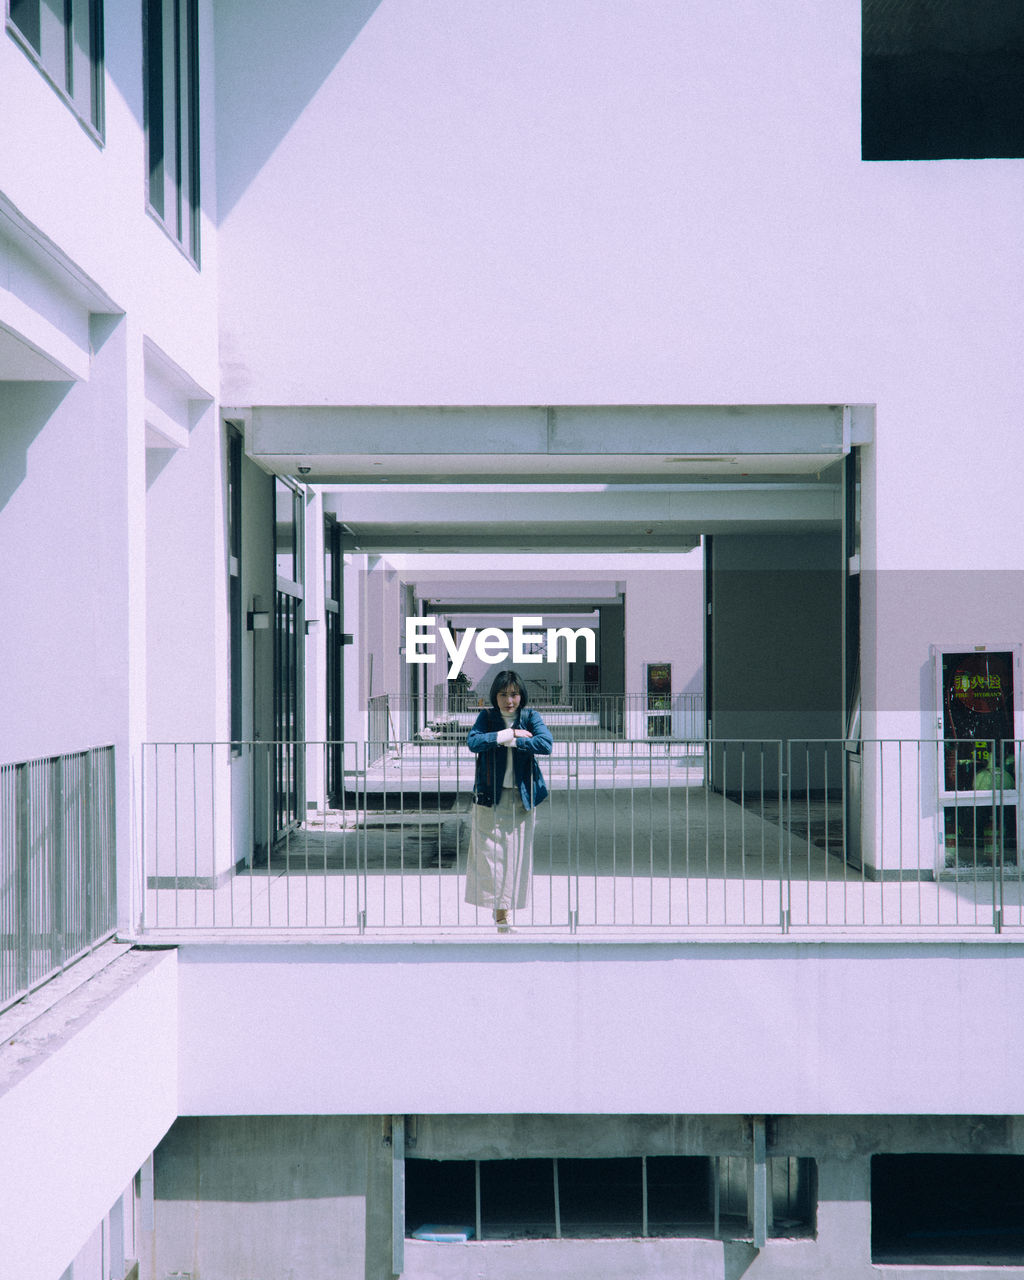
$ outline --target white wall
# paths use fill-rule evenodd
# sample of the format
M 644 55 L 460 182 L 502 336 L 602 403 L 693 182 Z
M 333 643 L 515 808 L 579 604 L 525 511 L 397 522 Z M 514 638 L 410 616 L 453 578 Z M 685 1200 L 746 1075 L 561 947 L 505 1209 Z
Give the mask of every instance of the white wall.
M 664 576 L 655 569 L 631 573 L 626 578 L 625 606 L 626 628 L 626 692 L 646 692 L 646 664 L 669 661 L 672 665 L 672 693 L 703 693 L 704 603 L 703 592 L 702 551 L 698 549 L 688 554 L 682 572 Z
M 179 951 L 181 1112 L 188 1114 L 631 1112 L 696 1113 L 1013 1114 L 1018 1107 L 1024 1031 L 1011 1016 L 1024 953 L 1012 943 L 778 942 L 532 943 L 520 950 L 497 938 L 491 943 L 235 946 L 228 955 L 214 947 L 186 946 Z
M 18 1035 L 18 1054 L 6 1054 L 0 1078 L 0 1181 L 5 1189 L 0 1225 L 0 1276 L 5 1280 L 58 1277 L 79 1252 L 172 1123 L 178 1111 L 176 1041 L 177 1037 L 176 956 L 173 952 L 130 953 Z
M 190 434 L 186 449 L 146 451 L 149 470 L 146 507 L 147 581 L 147 736 L 152 741 L 225 741 L 229 735 L 229 689 L 226 492 L 223 461 L 225 433 L 215 410 L 207 408 Z
M 5 427 L 0 439 L 5 501 L 0 512 L 0 538 L 3 544 L 6 691 L 0 711 L 0 736 L 6 761 L 114 742 L 123 745 L 127 731 L 128 695 L 126 642 L 128 601 L 127 514 L 123 477 L 127 466 L 124 426 L 118 421 L 121 396 L 115 384 L 7 384 L 0 385 Z M 108 341 L 124 350 L 117 335 Z
M 1014 570 L 1024 555 L 1016 499 L 1024 458 L 1016 414 L 1022 388 L 1016 336 L 1024 329 L 1024 293 L 1018 235 L 1019 161 L 864 163 L 859 160 L 860 3 L 738 0 L 694 5 L 530 1 L 512 6 L 390 0 L 350 12 L 360 31 L 330 32 L 326 4 L 309 15 L 309 71 L 297 78 L 271 38 L 273 21 L 236 2 L 218 11 L 221 93 L 236 98 L 254 80 L 281 109 L 256 113 L 237 137 L 222 129 L 224 160 L 238 176 L 223 222 L 225 344 L 233 399 L 263 404 L 877 403 L 877 442 L 866 451 L 865 568 Z M 935 628 L 883 603 L 870 628 L 902 706 L 918 706 L 918 665 Z M 1009 634 L 1023 631 L 1019 591 L 1000 603 L 998 620 Z M 305 224 L 296 232 L 296 191 L 304 191 Z M 276 250 L 258 273 L 249 268 L 267 244 Z M 880 709 L 879 732 L 904 731 Z

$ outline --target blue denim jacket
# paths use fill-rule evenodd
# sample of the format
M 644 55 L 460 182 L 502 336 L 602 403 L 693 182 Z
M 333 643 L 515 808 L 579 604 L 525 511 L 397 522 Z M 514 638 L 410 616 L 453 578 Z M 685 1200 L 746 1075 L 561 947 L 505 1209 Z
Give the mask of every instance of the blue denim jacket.
M 474 802 L 492 808 L 500 798 L 506 765 L 505 744 L 497 744 L 497 734 L 506 728 L 502 714 L 496 708 L 488 708 L 480 712 L 468 735 L 467 745 L 476 755 Z M 542 802 L 548 794 L 536 757 L 550 754 L 553 746 L 552 736 L 539 713 L 528 706 L 518 712 L 511 727 L 529 730 L 533 738 L 516 738 L 508 747 L 512 752 L 514 778 L 524 807 L 529 809 Z

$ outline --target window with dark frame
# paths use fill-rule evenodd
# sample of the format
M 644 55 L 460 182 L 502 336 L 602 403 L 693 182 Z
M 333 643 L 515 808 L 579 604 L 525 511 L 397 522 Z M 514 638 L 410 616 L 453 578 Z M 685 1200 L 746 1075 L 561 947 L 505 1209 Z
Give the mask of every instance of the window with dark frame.
M 1024 157 L 1024 6 L 1017 0 L 862 0 L 862 159 L 874 161 L 1005 158 Z
M 243 736 L 242 652 L 243 643 L 243 619 L 241 569 L 242 551 L 241 520 L 242 516 L 241 485 L 243 438 L 237 427 L 227 425 L 227 504 L 229 559 L 230 693 L 230 736 L 233 744 L 238 744 Z
M 7 28 L 90 131 L 102 139 L 104 128 L 104 43 L 103 0 L 64 0 L 56 5 L 40 0 L 9 0 Z
M 198 0 L 144 0 L 144 85 L 147 174 L 147 207 L 195 264 L 200 264 L 199 82 L 198 77 Z

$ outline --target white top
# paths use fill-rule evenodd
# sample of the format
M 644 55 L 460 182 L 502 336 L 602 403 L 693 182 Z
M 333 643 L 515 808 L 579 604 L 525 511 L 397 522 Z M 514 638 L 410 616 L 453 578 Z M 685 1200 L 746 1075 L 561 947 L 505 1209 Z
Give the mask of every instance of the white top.
M 514 731 L 512 727 L 516 714 L 509 715 L 501 714 L 505 724 L 505 729 L 498 732 L 496 742 L 506 746 L 506 762 L 503 780 L 502 784 L 503 788 L 511 788 L 515 786 L 513 762 L 511 745 L 514 741 Z

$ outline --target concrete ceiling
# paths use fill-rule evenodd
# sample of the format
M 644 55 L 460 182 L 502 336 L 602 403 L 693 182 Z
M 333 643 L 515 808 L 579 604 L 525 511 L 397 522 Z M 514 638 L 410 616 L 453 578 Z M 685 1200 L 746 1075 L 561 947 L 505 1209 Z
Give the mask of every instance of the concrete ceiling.
M 243 412 L 247 451 L 269 471 L 323 487 L 325 509 L 343 525 L 346 548 L 367 552 L 681 552 L 696 546 L 702 534 L 757 531 L 802 532 L 837 528 L 842 518 L 841 461 L 852 445 L 871 439 L 874 413 L 870 406 L 816 405 L 777 406 L 474 406 L 408 407 L 362 406 L 258 407 Z

